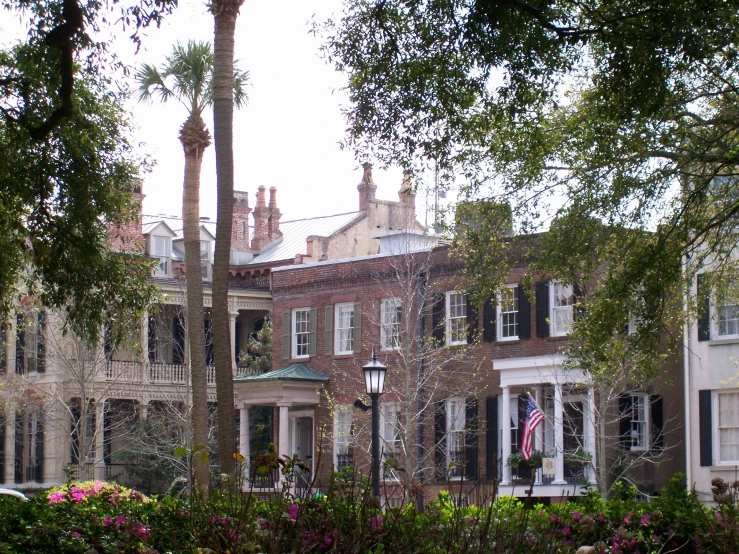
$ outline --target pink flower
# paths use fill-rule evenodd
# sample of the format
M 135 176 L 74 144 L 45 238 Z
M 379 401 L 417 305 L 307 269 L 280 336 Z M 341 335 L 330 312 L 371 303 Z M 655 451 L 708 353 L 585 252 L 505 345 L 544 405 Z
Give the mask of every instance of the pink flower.
M 580 515 L 578 511 L 574 511 L 573 514 L 573 520 L 578 521 L 580 519 Z
M 371 527 L 372 531 L 377 531 L 377 530 L 382 528 L 383 524 L 383 515 L 379 515 L 375 517 L 373 516 L 371 519 Z
M 77 531 L 73 531 L 73 536 L 77 537 L 81 537 L 81 534 Z
M 598 517 L 599 522 L 603 522 L 605 519 L 604 515 L 603 514 L 599 514 Z
M 148 528 L 141 521 L 137 521 L 133 526 L 133 534 L 142 539 L 148 538 L 150 532 Z
M 550 518 L 551 522 L 555 523 L 560 521 L 560 517 L 554 514 L 553 514 L 549 516 L 551 517 Z
M 103 523 L 105 527 L 112 525 L 113 521 L 111 517 L 109 516 L 108 516 L 104 519 Z
M 565 535 L 569 535 L 571 534 L 571 530 L 570 527 L 566 526 L 565 526 L 562 531 Z
M 650 514 L 646 513 L 648 514 L 644 514 L 641 519 L 641 524 L 646 526 L 647 525 L 649 524 L 651 518 Z
M 289 508 L 288 512 L 290 519 L 295 520 L 297 519 L 298 511 L 299 508 L 297 504 L 292 504 Z

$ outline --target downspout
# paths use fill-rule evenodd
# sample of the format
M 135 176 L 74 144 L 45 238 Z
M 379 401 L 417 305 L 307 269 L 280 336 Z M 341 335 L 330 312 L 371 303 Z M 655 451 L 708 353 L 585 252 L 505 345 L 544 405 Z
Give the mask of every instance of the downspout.
M 685 435 L 685 449 L 686 471 L 687 489 L 690 490 L 693 482 L 692 480 L 691 437 L 691 411 L 690 400 L 691 384 L 690 379 L 691 375 L 690 358 L 690 339 L 689 313 L 690 283 L 686 281 L 683 303 L 683 313 L 685 318 L 683 324 L 683 350 L 684 390 Z M 687 276 L 687 259 L 683 255 L 683 274 Z

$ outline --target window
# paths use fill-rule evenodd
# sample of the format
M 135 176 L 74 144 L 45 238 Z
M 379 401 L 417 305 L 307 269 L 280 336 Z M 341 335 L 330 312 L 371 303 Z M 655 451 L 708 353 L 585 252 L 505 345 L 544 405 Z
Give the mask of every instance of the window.
M 573 320 L 573 308 L 576 300 L 572 285 L 566 285 L 560 282 L 554 281 L 551 284 L 551 311 L 550 315 L 551 329 L 551 336 L 565 336 L 571 331 Z
M 152 236 L 152 256 L 159 259 L 159 263 L 154 270 L 155 275 L 169 275 L 169 238 L 160 236 Z
M 723 337 L 739 335 L 739 306 L 736 299 L 729 300 L 724 300 L 724 303 L 717 306 L 717 327 L 718 335 Z
M 718 399 L 719 419 L 718 423 L 719 445 L 719 461 L 722 463 L 735 463 L 739 462 L 739 392 L 718 393 Z
M 517 284 L 503 288 L 499 293 L 498 314 L 498 330 L 497 337 L 501 341 L 518 339 L 519 330 L 519 325 L 518 318 L 519 314 L 518 299 L 518 291 Z
M 456 292 L 447 292 L 446 299 L 447 326 L 446 330 L 447 344 L 452 345 L 467 344 L 466 314 L 467 308 L 465 294 Z
M 511 423 L 511 452 L 514 453 L 519 451 L 519 435 L 518 431 L 519 427 L 519 396 L 512 396 L 510 399 L 509 411 Z
M 401 414 L 399 404 L 395 402 L 391 402 L 381 404 L 380 423 L 380 430 L 382 455 L 382 459 L 386 460 L 391 457 L 398 461 L 398 457 L 401 453 L 401 442 L 400 438 L 401 420 Z
M 630 439 L 631 443 L 630 450 L 635 451 L 649 450 L 649 396 L 646 394 L 631 394 L 631 422 Z
M 381 346 L 382 350 L 392 350 L 399 349 L 400 345 L 402 310 L 401 300 L 392 298 L 390 299 L 383 299 L 381 302 Z
M 200 255 L 202 274 L 203 279 L 210 279 L 210 242 L 200 240 Z
M 353 427 L 352 406 L 348 405 L 340 405 L 336 407 L 334 414 L 334 432 L 336 460 L 336 468 L 340 469 L 344 467 L 353 465 L 353 437 L 354 431 Z
M 293 309 L 293 358 L 300 358 L 309 357 L 310 325 L 310 308 Z
M 336 333 L 335 354 L 349 354 L 354 352 L 354 303 L 345 303 L 335 305 L 335 325 Z
M 466 403 L 464 398 L 452 398 L 447 401 L 447 435 L 446 439 L 447 445 L 447 465 L 450 477 L 459 477 L 463 476 L 465 471 L 464 462 L 465 447 Z

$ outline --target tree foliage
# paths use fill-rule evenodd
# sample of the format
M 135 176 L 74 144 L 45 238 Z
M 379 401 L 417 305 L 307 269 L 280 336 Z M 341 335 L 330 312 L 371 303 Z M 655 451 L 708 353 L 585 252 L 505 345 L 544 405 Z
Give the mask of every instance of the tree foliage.
M 695 272 L 709 262 L 720 276 L 734 272 L 735 222 L 739 204 L 736 181 L 739 148 L 736 115 L 738 75 L 737 2 L 660 0 L 646 4 L 630 0 L 450 1 L 363 0 L 346 2 L 342 19 L 327 22 L 323 28 L 326 58 L 348 74 L 348 145 L 362 155 L 407 166 L 429 158 L 455 172 L 464 198 L 512 202 L 520 232 L 551 226 L 537 253 L 538 272 L 590 283 L 587 306 L 575 337 L 604 356 L 615 334 L 632 315 L 641 323 L 633 345 L 656 352 L 659 331 L 680 331 L 676 316 L 687 277 L 691 283 Z M 654 361 L 642 360 L 644 369 L 654 368 Z

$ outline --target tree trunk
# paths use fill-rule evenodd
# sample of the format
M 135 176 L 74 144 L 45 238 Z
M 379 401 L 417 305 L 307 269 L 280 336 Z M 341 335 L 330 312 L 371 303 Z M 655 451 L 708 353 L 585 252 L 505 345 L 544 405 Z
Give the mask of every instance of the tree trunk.
M 194 474 L 197 488 L 203 495 L 207 495 L 209 483 L 209 464 L 206 456 L 209 433 L 207 395 L 207 381 L 205 337 L 203 329 L 204 323 L 203 290 L 200 249 L 199 190 L 203 152 L 210 142 L 210 137 L 202 119 L 196 115 L 191 115 L 181 129 L 180 137 L 185 155 L 185 166 L 183 196 L 183 228 L 185 251 L 185 266 L 187 305 L 187 327 L 189 343 L 189 355 L 192 389 L 192 407 L 193 449 L 202 445 L 204 449 L 196 451 L 193 456 Z
M 234 67 L 234 44 L 235 26 L 241 0 L 221 0 L 214 3 L 215 17 L 214 61 L 213 72 L 213 102 L 217 181 L 217 222 L 213 282 L 213 305 L 212 312 L 218 419 L 218 449 L 221 469 L 225 474 L 233 475 L 235 466 L 236 439 L 232 360 L 228 298 L 228 283 L 231 243 L 234 181 L 233 150 L 233 123 L 234 101 L 233 83 Z

